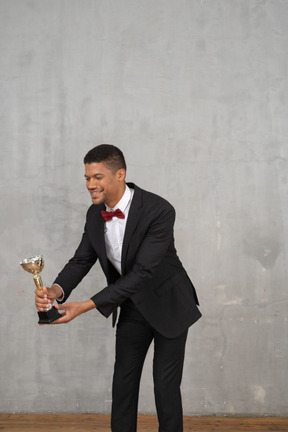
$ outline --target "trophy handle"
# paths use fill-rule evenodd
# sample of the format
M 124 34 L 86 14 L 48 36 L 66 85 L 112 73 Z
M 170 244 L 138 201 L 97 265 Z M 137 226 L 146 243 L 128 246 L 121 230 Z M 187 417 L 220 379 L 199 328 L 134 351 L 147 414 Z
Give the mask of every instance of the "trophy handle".
M 39 274 L 35 273 L 33 277 L 34 281 L 34 282 L 36 286 L 39 291 L 43 291 L 43 285 L 42 280 Z M 52 304 L 49 305 L 51 306 L 47 309 L 45 309 L 45 312 L 47 312 L 52 309 Z M 55 319 L 57 319 L 56 317 Z
M 36 286 L 39 291 L 43 291 L 43 285 L 42 280 L 39 274 L 36 273 L 33 278 L 34 280 L 34 282 Z

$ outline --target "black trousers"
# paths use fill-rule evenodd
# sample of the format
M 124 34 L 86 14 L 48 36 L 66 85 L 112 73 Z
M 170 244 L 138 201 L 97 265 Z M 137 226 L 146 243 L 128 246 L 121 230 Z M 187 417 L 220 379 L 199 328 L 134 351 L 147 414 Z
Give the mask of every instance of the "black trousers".
M 111 426 L 112 432 L 137 432 L 138 398 L 141 374 L 145 358 L 150 344 L 154 339 L 154 348 L 153 371 L 155 401 L 159 424 L 159 432 L 183 432 L 183 417 L 180 387 L 181 383 L 186 342 L 188 330 L 178 337 L 173 339 L 169 339 L 162 336 L 149 325 L 129 299 L 122 305 L 116 333 L 116 353 L 112 392 L 112 405 Z

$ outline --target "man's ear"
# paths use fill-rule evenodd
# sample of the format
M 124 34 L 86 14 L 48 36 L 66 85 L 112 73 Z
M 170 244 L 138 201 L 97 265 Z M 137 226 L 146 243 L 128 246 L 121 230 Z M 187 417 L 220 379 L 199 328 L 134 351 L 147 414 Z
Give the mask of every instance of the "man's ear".
M 124 181 L 126 176 L 126 170 L 124 169 L 119 169 L 117 172 L 118 180 L 120 181 Z

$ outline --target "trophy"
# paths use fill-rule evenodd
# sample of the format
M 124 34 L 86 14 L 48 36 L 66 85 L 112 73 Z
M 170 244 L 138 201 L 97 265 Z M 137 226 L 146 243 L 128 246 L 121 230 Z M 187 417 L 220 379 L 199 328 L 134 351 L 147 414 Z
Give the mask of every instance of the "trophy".
M 36 286 L 39 291 L 43 291 L 43 285 L 42 280 L 39 274 L 44 268 L 44 260 L 43 256 L 33 256 L 35 257 L 25 259 L 20 263 L 24 270 L 34 275 L 33 279 Z M 38 312 L 39 319 L 38 324 L 49 324 L 56 320 L 62 316 L 59 312 L 54 306 L 50 305 L 49 309 L 45 309 L 43 312 L 39 311 Z

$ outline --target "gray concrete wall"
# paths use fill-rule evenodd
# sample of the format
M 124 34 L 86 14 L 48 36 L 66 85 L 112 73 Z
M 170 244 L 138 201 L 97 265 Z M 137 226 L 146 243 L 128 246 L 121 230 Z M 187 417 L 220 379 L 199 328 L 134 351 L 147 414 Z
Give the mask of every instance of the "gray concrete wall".
M 111 404 L 111 380 L 114 352 L 114 331 L 109 320 L 92 311 L 65 326 L 38 327 L 34 305 L 34 280 L 18 266 L 21 258 L 43 253 L 46 263 L 42 274 L 45 285 L 49 285 L 75 249 L 81 236 L 86 212 L 90 199 L 84 185 L 82 158 L 90 148 L 103 142 L 117 144 L 126 155 L 129 168 L 127 179 L 170 200 L 177 210 L 175 233 L 178 252 L 198 290 L 204 317 L 190 330 L 183 382 L 183 402 L 185 415 L 287 415 L 287 242 L 287 159 L 288 113 L 287 104 L 288 2 L 277 0 L 0 0 L 1 92 L 0 137 L 1 141 L 1 261 L 1 309 L 0 314 L 1 342 L 0 412 L 40 412 L 109 413 Z M 152 350 L 144 368 L 140 402 L 140 413 L 155 413 L 151 372 Z M 74 300 L 86 299 L 104 286 L 104 279 L 97 265 L 73 295 Z

